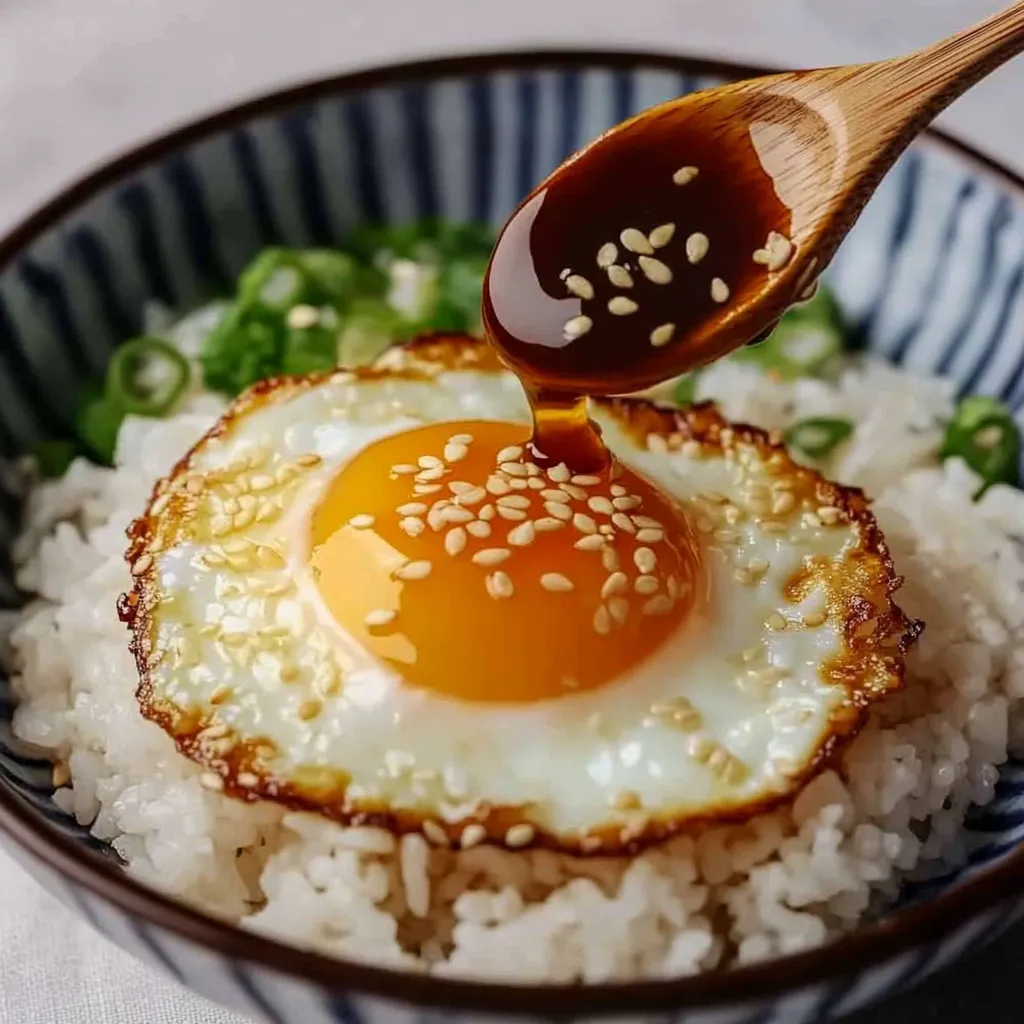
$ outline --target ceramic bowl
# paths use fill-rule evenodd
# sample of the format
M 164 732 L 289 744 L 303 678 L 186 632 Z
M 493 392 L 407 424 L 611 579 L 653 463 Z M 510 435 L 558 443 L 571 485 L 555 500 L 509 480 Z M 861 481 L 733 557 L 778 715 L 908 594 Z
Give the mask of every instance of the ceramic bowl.
M 143 146 L 91 175 L 31 217 L 0 243 L 0 456 L 16 456 L 36 438 L 66 431 L 79 377 L 101 370 L 115 344 L 136 332 L 148 297 L 182 308 L 225 288 L 252 254 L 269 243 L 332 244 L 363 218 L 399 221 L 430 214 L 500 223 L 521 196 L 571 151 L 635 110 L 752 71 L 665 56 L 574 52 L 481 56 L 387 68 L 314 83 L 228 110 Z M 113 853 L 53 807 L 50 765 L 22 756 L 11 738 L 12 695 L 0 678 L 0 838 L 27 871 L 107 937 L 214 1001 L 271 1024 L 371 1024 L 394 1020 L 425 1022 L 441 1014 L 456 1024 L 484 1018 L 555 1019 L 607 1017 L 716 1024 L 826 1021 L 912 984 L 1005 929 L 1024 909 L 1024 761 L 1004 765 L 995 801 L 969 820 L 970 858 L 960 871 L 907 891 L 892 913 L 823 949 L 727 973 L 670 981 L 586 987 L 512 987 L 409 976 L 305 953 L 209 919 L 134 882 L 119 870 Z M 915 370 L 948 373 L 964 391 L 994 393 L 1024 409 L 1024 184 L 949 139 L 933 134 L 922 139 L 889 176 L 835 262 L 831 277 L 861 344 Z M 17 506 L 0 492 L 0 549 L 6 552 L 16 528 Z M 17 603 L 5 552 L 0 555 L 0 602 Z

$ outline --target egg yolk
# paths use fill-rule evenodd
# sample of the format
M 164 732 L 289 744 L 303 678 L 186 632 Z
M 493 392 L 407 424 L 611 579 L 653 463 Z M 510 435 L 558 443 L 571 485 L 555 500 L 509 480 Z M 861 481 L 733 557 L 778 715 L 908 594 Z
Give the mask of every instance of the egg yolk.
M 311 566 L 323 599 L 338 623 L 410 683 L 459 700 L 521 703 L 552 698 L 600 686 L 624 674 L 652 654 L 686 620 L 699 592 L 700 562 L 695 535 L 682 511 L 642 478 L 615 462 L 603 475 L 572 475 L 564 465 L 543 469 L 531 462 L 523 424 L 474 421 L 427 425 L 384 438 L 367 447 L 337 474 L 312 520 Z

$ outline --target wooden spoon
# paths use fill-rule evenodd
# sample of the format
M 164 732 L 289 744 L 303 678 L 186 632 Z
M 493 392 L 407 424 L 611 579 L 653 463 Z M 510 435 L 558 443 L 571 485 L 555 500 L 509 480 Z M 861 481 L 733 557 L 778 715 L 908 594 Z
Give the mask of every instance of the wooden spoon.
M 708 362 L 766 333 L 791 304 L 806 296 L 895 159 L 938 113 L 992 70 L 1024 49 L 1023 1 L 972 28 L 912 55 L 870 64 L 786 73 L 726 85 L 654 107 L 619 125 L 565 162 L 526 199 L 503 229 L 487 272 L 483 306 L 485 326 L 504 359 L 520 374 L 532 394 L 564 397 L 637 391 Z

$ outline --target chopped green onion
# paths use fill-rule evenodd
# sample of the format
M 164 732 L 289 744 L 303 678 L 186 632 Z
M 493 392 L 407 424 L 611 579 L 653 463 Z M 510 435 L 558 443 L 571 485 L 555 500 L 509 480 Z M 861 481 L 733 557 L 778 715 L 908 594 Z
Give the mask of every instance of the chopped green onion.
M 795 423 L 786 433 L 785 438 L 787 445 L 797 449 L 812 458 L 821 459 L 831 454 L 838 444 L 852 435 L 855 425 L 848 420 L 824 418 L 810 418 Z
M 91 456 L 101 464 L 112 465 L 117 441 L 118 432 L 125 416 L 125 410 L 116 399 L 104 394 L 98 383 L 93 381 L 88 383 L 79 403 L 76 414 L 75 429 L 80 440 Z
M 32 451 L 40 471 L 45 478 L 58 478 L 63 476 L 79 452 L 77 444 L 73 441 L 56 439 L 40 441 L 33 446 Z
M 383 301 L 371 299 L 354 300 L 344 320 L 336 344 L 336 360 L 340 365 L 357 366 L 370 364 L 396 341 L 402 341 L 416 332 L 416 328 L 408 323 L 397 311 Z
M 336 331 L 316 323 L 308 328 L 290 329 L 285 337 L 281 369 L 284 374 L 306 374 L 312 372 L 329 370 L 337 366 L 336 351 L 337 346 Z
M 741 361 L 758 363 L 768 372 L 784 380 L 790 380 L 822 373 L 844 349 L 844 329 L 836 300 L 825 286 L 820 286 L 812 299 L 789 310 L 781 319 L 775 330 L 762 342 L 739 349 L 731 358 Z
M 996 483 L 1018 485 L 1022 442 L 1020 430 L 1008 408 L 996 399 L 988 396 L 970 396 L 960 400 L 953 419 L 947 427 L 940 453 L 943 459 L 960 456 L 983 480 L 981 491 Z
M 695 400 L 699 373 L 695 371 L 683 375 L 677 380 L 673 392 L 673 397 L 676 404 L 682 407 L 692 404 Z
M 436 332 L 467 332 L 479 334 L 483 331 L 480 320 L 483 279 L 489 257 L 482 255 L 459 258 L 453 257 L 442 267 L 439 283 L 437 303 L 429 327 Z
M 125 344 L 116 350 L 108 365 L 106 381 L 106 394 L 127 413 L 151 417 L 164 416 L 172 409 L 188 385 L 190 378 L 190 367 L 188 361 L 173 345 L 159 338 L 141 337 Z

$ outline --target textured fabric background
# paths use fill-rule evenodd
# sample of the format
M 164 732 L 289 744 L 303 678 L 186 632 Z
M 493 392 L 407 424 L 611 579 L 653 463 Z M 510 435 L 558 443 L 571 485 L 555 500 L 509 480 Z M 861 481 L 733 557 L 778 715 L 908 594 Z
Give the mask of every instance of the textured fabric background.
M 553 0 L 204 0 L 0 0 L 0 230 L 4 230 L 80 172 L 140 140 L 197 114 L 285 83 L 373 63 L 447 52 L 566 45 L 667 49 L 790 66 L 829 64 L 877 58 L 920 46 L 1001 6 L 998 0 Z M 244 1024 L 241 1019 L 196 999 L 112 947 L 74 919 L 0 853 L 0 1024 Z M 991 1024 L 1020 1024 L 1014 998 L 1014 969 L 1024 955 L 1024 935 L 1017 933 L 975 962 L 967 962 L 911 995 L 851 1020 L 851 1024 L 957 1024 L 971 1016 Z M 1024 59 L 994 76 L 949 112 L 943 123 L 989 152 L 1024 170 L 1024 134 L 1009 123 L 1024 91 Z

